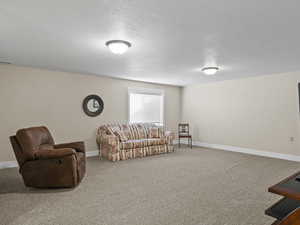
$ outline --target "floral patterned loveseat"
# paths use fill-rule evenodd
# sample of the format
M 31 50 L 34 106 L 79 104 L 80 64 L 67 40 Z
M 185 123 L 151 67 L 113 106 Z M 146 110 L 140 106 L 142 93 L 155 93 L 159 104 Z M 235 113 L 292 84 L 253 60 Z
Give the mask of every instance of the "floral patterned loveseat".
M 110 124 L 104 125 L 99 127 L 97 131 L 97 141 L 99 148 L 99 156 L 112 161 L 116 161 L 137 158 L 159 154 L 173 152 L 174 150 L 173 139 L 174 141 L 175 136 L 172 132 L 168 131 L 164 131 L 164 128 L 155 125 L 150 123 L 136 123 L 132 124 Z

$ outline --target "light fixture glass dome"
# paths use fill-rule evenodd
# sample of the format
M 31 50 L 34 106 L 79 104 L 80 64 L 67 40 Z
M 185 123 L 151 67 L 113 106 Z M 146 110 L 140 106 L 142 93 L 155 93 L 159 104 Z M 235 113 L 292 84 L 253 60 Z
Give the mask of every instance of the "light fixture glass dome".
M 130 46 L 131 48 L 131 43 L 127 42 L 128 41 L 118 40 L 113 40 L 106 42 L 106 46 L 109 48 L 112 53 L 117 54 L 124 54 L 129 48 Z
M 220 69 L 217 67 L 205 67 L 201 70 L 207 75 L 212 75 L 216 74 L 216 72 Z

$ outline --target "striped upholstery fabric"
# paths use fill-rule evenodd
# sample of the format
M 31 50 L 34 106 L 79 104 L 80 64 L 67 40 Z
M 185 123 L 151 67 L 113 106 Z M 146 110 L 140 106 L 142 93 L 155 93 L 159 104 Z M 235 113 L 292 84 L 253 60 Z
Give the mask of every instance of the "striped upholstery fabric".
M 162 128 L 160 127 L 153 127 L 149 128 L 149 133 L 148 137 L 151 138 L 160 138 L 164 136 L 164 132 Z
M 100 157 L 102 157 L 112 161 L 116 161 L 144 157 L 159 154 L 173 152 L 174 150 L 173 141 L 175 137 L 173 133 L 169 131 L 164 132 L 163 128 L 150 123 L 137 123 L 133 124 L 110 124 L 104 125 L 99 127 L 97 131 L 97 141 L 99 148 Z M 152 131 L 157 132 L 155 136 L 151 134 Z M 152 138 L 154 136 L 157 138 Z
M 128 138 L 126 134 L 120 130 L 117 130 L 113 132 L 114 135 L 118 137 L 121 142 L 124 141 L 128 141 Z

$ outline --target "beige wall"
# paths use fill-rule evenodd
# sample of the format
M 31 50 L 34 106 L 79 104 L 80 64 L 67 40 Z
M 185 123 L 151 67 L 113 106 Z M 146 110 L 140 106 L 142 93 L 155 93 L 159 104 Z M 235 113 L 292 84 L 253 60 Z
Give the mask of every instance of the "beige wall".
M 183 89 L 182 98 L 182 121 L 186 121 L 192 124 L 194 140 L 214 144 L 219 144 L 250 148 L 259 150 L 290 154 L 300 155 L 300 142 L 299 105 L 297 84 L 300 80 L 300 72 L 296 73 L 291 73 L 265 76 L 197 85 L 188 86 Z M 294 136 L 294 141 L 289 140 Z
M 48 126 L 57 142 L 66 142 L 80 140 L 84 140 L 88 151 L 93 151 L 97 150 L 95 138 L 95 134 L 97 127 L 104 123 L 113 122 L 123 122 L 128 120 L 128 98 L 127 93 L 128 87 L 151 88 L 157 88 L 165 90 L 165 122 L 168 129 L 176 131 L 178 122 L 180 119 L 181 97 L 181 88 L 172 86 L 162 85 L 156 85 L 148 83 L 130 81 L 97 76 L 90 76 L 72 73 L 50 71 L 24 67 L 19 67 L 11 65 L 0 65 L 0 100 L 1 104 L 0 115 L 0 161 L 6 161 L 15 160 L 12 149 L 10 145 L 8 137 L 16 132 L 17 129 L 24 127 L 43 125 Z M 94 118 L 89 117 L 84 114 L 81 107 L 82 101 L 88 94 L 97 94 L 101 96 L 105 104 L 103 113 L 99 116 Z
M 300 72 L 274 75 L 204 84 L 193 85 L 182 88 L 164 85 L 160 85 L 72 73 L 60 72 L 8 65 L 0 65 L 0 99 L 1 103 L 0 114 L 0 161 L 6 161 L 15 160 L 8 138 L 19 128 L 40 125 L 48 126 L 57 142 L 85 140 L 88 151 L 97 150 L 95 139 L 95 133 L 98 126 L 105 123 L 128 121 L 128 102 L 127 87 L 150 88 L 158 88 L 165 90 L 165 120 L 167 128 L 175 132 L 182 113 L 181 121 L 188 122 L 192 125 L 194 140 L 207 143 L 228 145 L 281 153 L 300 155 L 300 131 L 297 84 L 300 80 Z M 81 108 L 82 101 L 88 94 L 98 94 L 103 98 L 105 106 L 103 113 L 99 117 L 92 118 L 85 115 Z M 294 136 L 294 141 L 289 140 Z

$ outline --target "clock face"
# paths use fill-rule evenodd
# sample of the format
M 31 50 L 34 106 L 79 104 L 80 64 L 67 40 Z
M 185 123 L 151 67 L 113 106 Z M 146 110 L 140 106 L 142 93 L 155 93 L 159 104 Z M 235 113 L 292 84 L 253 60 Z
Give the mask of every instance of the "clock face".
M 87 108 L 89 111 L 94 113 L 95 112 L 98 110 L 99 110 L 100 106 L 100 103 L 95 99 L 90 99 L 87 103 Z

